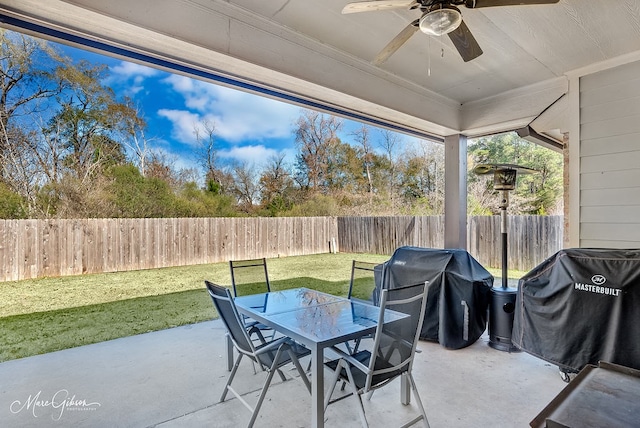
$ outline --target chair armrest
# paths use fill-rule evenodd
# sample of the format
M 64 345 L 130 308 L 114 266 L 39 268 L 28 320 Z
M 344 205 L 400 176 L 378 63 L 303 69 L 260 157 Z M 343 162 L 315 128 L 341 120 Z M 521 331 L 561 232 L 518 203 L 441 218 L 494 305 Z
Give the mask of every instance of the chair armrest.
M 248 331 L 248 335 L 251 336 L 252 334 L 256 334 L 259 340 L 262 345 L 266 344 L 266 341 L 261 331 L 257 325 L 253 325 Z
M 288 343 L 290 339 L 287 337 L 282 337 L 267 343 L 257 349 L 256 350 L 256 355 L 271 351 L 276 348 L 278 348 L 282 345 Z
M 359 370 L 366 373 L 370 369 L 351 355 L 336 347 L 332 345 L 331 350 L 338 354 L 340 358 L 344 360 L 355 367 Z

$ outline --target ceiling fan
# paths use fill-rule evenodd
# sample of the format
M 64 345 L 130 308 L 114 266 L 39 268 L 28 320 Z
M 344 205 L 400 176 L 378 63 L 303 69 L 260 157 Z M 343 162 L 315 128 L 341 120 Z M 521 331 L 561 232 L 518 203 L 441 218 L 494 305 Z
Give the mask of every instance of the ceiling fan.
M 403 30 L 382 49 L 373 62 L 376 66 L 382 64 L 405 43 L 409 40 L 414 33 L 419 30 L 426 34 L 439 36 L 447 34 L 465 62 L 472 60 L 480 56 L 483 52 L 467 26 L 462 19 L 462 14 L 457 6 L 461 5 L 471 9 L 487 7 L 550 4 L 558 3 L 559 0 L 372 0 L 370 1 L 360 1 L 347 4 L 342 11 L 343 14 L 362 12 L 399 9 L 418 10 L 422 12 L 422 16 L 409 24 Z

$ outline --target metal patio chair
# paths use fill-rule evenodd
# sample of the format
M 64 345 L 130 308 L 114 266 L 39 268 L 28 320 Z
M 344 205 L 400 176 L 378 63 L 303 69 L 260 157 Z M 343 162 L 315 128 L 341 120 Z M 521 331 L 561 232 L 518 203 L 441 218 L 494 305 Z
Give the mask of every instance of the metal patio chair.
M 270 281 L 269 281 L 266 258 L 259 259 L 239 260 L 229 260 L 232 285 L 235 297 L 251 294 L 266 293 L 271 291 Z
M 347 297 L 351 300 L 374 304 L 373 294 L 376 286 L 375 281 L 376 270 L 378 269 L 379 263 L 375 263 L 353 260 L 352 265 L 348 293 Z M 353 340 L 353 344 L 346 342 L 345 344 L 350 354 L 356 353 L 358 349 L 362 339 L 373 337 L 371 336 L 367 336 Z
M 260 259 L 230 260 L 229 264 L 234 297 L 270 292 L 271 288 L 268 274 L 266 258 L 258 258 Z M 249 332 L 253 327 L 257 327 L 262 335 L 272 339 L 275 337 L 275 331 L 247 317 L 242 316 L 242 320 Z M 231 345 L 227 340 L 228 369 L 231 370 L 232 361 L 233 359 Z M 254 333 L 257 330 L 253 329 Z
M 389 290 L 382 290 L 380 298 L 380 313 L 373 346 L 371 350 L 362 350 L 351 355 L 336 347 L 332 348 L 341 358 L 324 363 L 334 372 L 329 382 L 330 388 L 325 400 L 325 408 L 331 403 L 353 395 L 358 400 L 358 407 L 363 427 L 368 427 L 361 395 L 367 393 L 369 399 L 374 391 L 385 386 L 395 379 L 405 375 L 408 379 L 421 415 L 402 426 L 409 427 L 421 420 L 429 427 L 427 417 L 412 374 L 412 367 L 425 311 L 427 288 L 425 283 L 408 287 Z M 384 325 L 384 313 L 387 308 L 411 316 Z M 351 394 L 332 400 L 336 384 L 341 381 L 346 382 L 349 387 Z
M 364 261 L 353 260 L 352 263 L 351 275 L 348 293 L 348 298 L 351 299 L 363 301 L 369 303 L 373 303 L 373 295 L 375 288 L 375 276 L 378 269 L 379 263 L 363 262 Z
M 243 296 L 253 294 L 267 293 L 271 291 L 270 281 L 269 281 L 266 258 L 259 258 L 261 259 L 233 260 L 229 261 L 232 284 L 234 292 L 234 297 Z M 245 317 L 242 318 L 248 329 L 255 326 L 264 332 L 269 330 L 272 338 L 275 332 L 270 328 Z
M 247 427 L 252 427 L 255 422 L 269 386 L 276 371 L 284 382 L 288 379 L 280 369 L 284 366 L 293 363 L 309 392 L 311 392 L 311 385 L 299 361 L 300 358 L 310 355 L 310 351 L 287 337 L 281 337 L 272 341 L 262 343 L 256 346 L 251 339 L 236 307 L 230 292 L 227 288 L 217 285 L 205 280 L 205 284 L 215 307 L 226 328 L 238 355 L 219 402 L 224 402 L 229 391 L 253 413 Z M 255 406 L 251 406 L 231 385 L 238 371 L 241 361 L 246 356 L 268 373 L 257 402 Z

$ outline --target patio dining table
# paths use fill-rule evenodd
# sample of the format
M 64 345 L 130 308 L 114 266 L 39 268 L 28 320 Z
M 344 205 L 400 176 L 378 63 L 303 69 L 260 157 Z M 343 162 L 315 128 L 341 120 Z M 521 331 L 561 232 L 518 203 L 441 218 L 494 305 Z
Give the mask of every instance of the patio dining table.
M 307 288 L 296 288 L 287 290 L 237 297 L 235 302 L 239 312 L 291 338 L 307 347 L 311 352 L 311 374 L 312 392 L 311 427 L 324 427 L 324 350 L 329 347 L 373 333 L 377 325 L 380 308 L 367 303 L 354 301 Z M 391 322 L 408 316 L 388 309 L 385 313 L 384 323 Z

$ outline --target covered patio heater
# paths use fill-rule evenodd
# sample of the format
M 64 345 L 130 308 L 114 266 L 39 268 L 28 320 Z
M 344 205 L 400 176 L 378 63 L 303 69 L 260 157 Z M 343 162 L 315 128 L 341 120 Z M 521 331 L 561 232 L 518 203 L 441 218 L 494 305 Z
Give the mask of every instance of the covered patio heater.
M 511 341 L 517 289 L 508 287 L 508 256 L 507 209 L 509 202 L 509 191 L 514 190 L 518 173 L 532 173 L 537 171 L 531 168 L 510 164 L 479 164 L 472 170 L 477 174 L 487 174 L 492 172 L 494 177 L 494 190 L 502 190 L 502 201 L 500 205 L 501 214 L 502 260 L 502 285 L 498 287 L 494 286 L 491 291 L 491 297 L 489 313 L 489 346 L 495 349 L 508 352 L 518 351 Z

